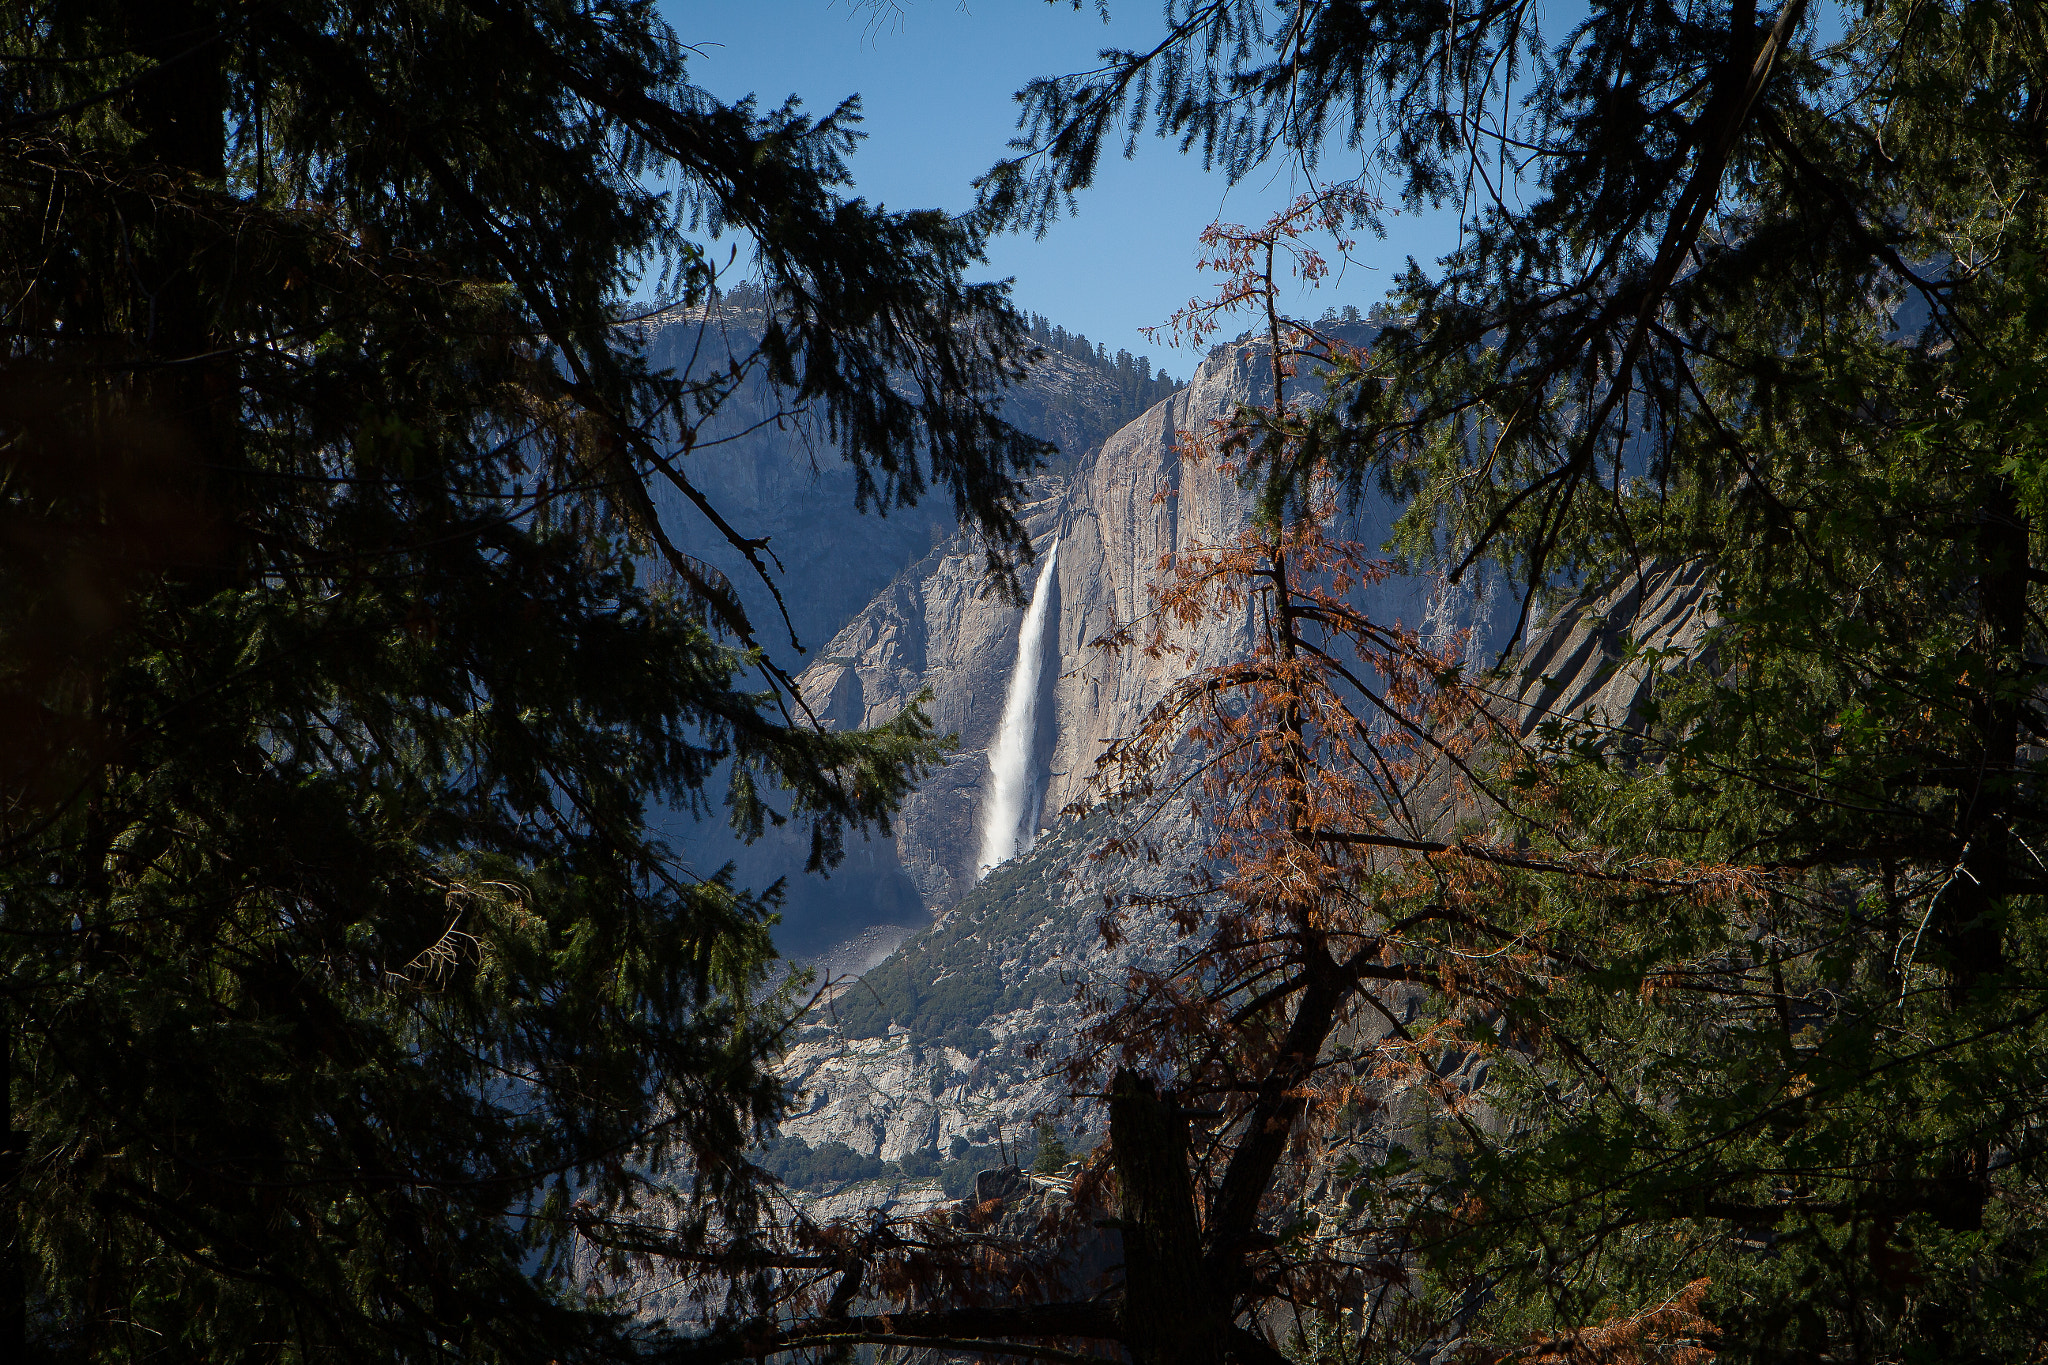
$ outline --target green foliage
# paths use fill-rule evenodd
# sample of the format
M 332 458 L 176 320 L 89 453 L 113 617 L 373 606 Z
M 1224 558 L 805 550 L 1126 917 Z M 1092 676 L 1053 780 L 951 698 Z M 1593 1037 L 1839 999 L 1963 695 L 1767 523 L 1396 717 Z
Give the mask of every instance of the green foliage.
M 1034 1173 L 1046 1175 L 1058 1174 L 1072 1158 L 1056 1129 L 1050 1123 L 1042 1122 L 1038 1127 L 1036 1152 L 1030 1163 L 1030 1168 Z
M 792 1137 L 773 1140 L 749 1157 L 785 1184 L 797 1188 L 818 1190 L 857 1181 L 896 1177 L 907 1174 L 901 1164 L 854 1152 L 843 1142 L 833 1141 L 814 1148 L 802 1139 Z
M 1458 250 L 1399 278 L 1388 324 L 1314 412 L 1266 422 L 1244 446 L 1277 525 L 1331 485 L 1402 500 L 1396 543 L 1411 562 L 1461 574 L 1490 556 L 1536 601 L 1703 566 L 1718 626 L 1699 655 L 1664 676 L 1632 736 L 1579 717 L 1542 728 L 1508 780 L 1508 808 L 1482 832 L 1520 862 L 1466 883 L 1490 945 L 1424 944 L 1420 923 L 1460 891 L 1455 850 L 1423 860 L 1406 900 L 1361 877 L 1448 1002 L 1484 1000 L 1502 1130 L 1446 1121 L 1401 1180 L 1360 1201 L 1415 1281 L 1386 1335 L 1329 1343 L 1333 1355 L 1400 1359 L 1418 1340 L 1455 1331 L 1477 1352 L 1591 1357 L 1597 1332 L 1625 1359 L 1699 1348 L 1642 1337 L 1654 1306 L 1698 1303 L 1724 1360 L 2036 1358 L 2048 1342 L 2048 1249 L 2037 1213 L 2048 1193 L 2048 818 L 2038 771 L 2048 747 L 2048 527 L 2043 527 L 2044 187 L 2048 33 L 2037 5 L 1584 5 L 1558 30 L 1539 7 L 1296 7 L 1172 0 L 1164 37 L 1025 90 L 1023 154 L 983 182 L 990 211 L 1041 225 L 1092 178 L 1104 145 L 1150 127 L 1240 177 L 1271 154 L 1312 162 L 1343 140 L 1408 206 L 1463 204 Z M 1328 197 L 1370 223 L 1379 208 L 1338 188 Z
M 1050 1148 L 1045 1143 L 1045 1130 L 1041 1130 L 1038 1148 L 1006 1150 L 995 1143 L 972 1144 L 957 1135 L 943 1159 L 936 1148 L 922 1149 L 897 1162 L 857 1153 L 842 1142 L 833 1141 L 814 1148 L 799 1137 L 776 1138 L 749 1153 L 749 1159 L 790 1187 L 821 1193 L 858 1181 L 936 1179 L 947 1199 L 958 1201 L 972 1196 L 976 1174 L 1003 1166 L 1007 1158 L 1031 1169 L 1056 1173 L 1070 1158 L 1054 1133 Z M 1058 1153 L 1058 1162 L 1045 1168 L 1047 1150 Z
M 907 941 L 895 954 L 870 970 L 832 1004 L 833 1015 L 843 1035 L 855 1040 L 885 1036 L 892 1023 L 909 1031 L 912 1044 L 920 1048 L 944 1045 L 974 1056 L 992 1047 L 995 1039 L 982 1025 L 993 1017 L 1070 996 L 1073 988 L 1053 973 L 1036 971 L 1005 985 L 1002 959 L 1047 920 L 1061 927 L 1069 917 L 1047 876 L 1055 861 L 1056 847 L 1050 843 L 999 868 L 976 885 L 941 924 Z M 1076 847 L 1095 826 L 1062 832 L 1057 848 Z
M 870 732 L 829 735 L 789 721 L 788 694 L 728 586 L 676 549 L 651 514 L 650 485 L 688 490 L 695 431 L 753 377 L 819 413 L 876 502 L 943 490 L 998 550 L 1021 543 L 1010 494 L 1044 448 L 994 416 L 1029 342 L 998 288 L 964 283 L 980 249 L 973 227 L 937 213 L 889 213 L 841 196 L 855 115 L 720 104 L 687 85 L 682 42 L 633 0 L 244 6 L 195 0 L 6 6 L 0 29 L 0 279 L 10 300 L 0 391 L 0 988 L 15 1064 L 9 1106 L 30 1147 L 7 1199 L 20 1210 L 35 1345 L 74 1360 L 594 1360 L 637 1350 L 613 1308 L 568 1273 L 573 1234 L 652 1220 L 716 1278 L 729 1238 L 756 1226 L 762 1196 L 736 1158 L 786 1103 L 769 1065 L 783 1041 L 789 998 L 762 992 L 775 898 L 684 870 L 647 831 L 649 803 L 725 807 L 744 835 L 793 819 L 811 826 L 813 863 L 832 862 L 847 828 L 880 828 L 940 748 L 916 709 Z M 709 220 L 751 239 L 773 308 L 759 348 L 682 373 L 652 368 L 616 326 L 622 290 L 650 265 L 687 305 L 712 283 L 693 225 Z
M 952 1157 L 940 1167 L 939 1176 L 943 1191 L 949 1199 L 960 1200 L 970 1198 L 975 1192 L 975 1178 L 982 1171 L 1002 1168 L 1011 1160 L 1017 1159 L 1017 1152 L 1007 1152 L 996 1144 L 969 1145 L 956 1138 Z

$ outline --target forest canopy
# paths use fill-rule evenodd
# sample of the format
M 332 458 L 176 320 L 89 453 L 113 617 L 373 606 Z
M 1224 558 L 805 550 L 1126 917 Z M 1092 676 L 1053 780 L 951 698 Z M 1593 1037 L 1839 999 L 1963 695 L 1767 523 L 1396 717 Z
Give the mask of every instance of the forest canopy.
M 1112 1112 L 1092 1191 L 1114 1200 L 1126 1275 L 1111 1297 L 1019 1299 L 994 1272 L 954 1310 L 779 1325 L 777 1350 L 812 1338 L 1111 1344 L 1138 1360 L 1529 1360 L 2032 1359 L 2048 1341 L 2043 1238 L 2048 831 L 2036 773 L 2048 740 L 2043 483 L 2048 17 L 2038 5 L 1592 4 L 1562 16 L 1543 6 L 1169 0 L 1159 38 L 1025 88 L 1016 152 L 982 181 L 984 212 L 1025 229 L 1080 211 L 1101 158 L 1156 134 L 1234 179 L 1283 161 L 1323 179 L 1264 225 L 1218 224 L 1204 240 L 1223 279 L 1183 320 L 1199 329 L 1241 313 L 1247 361 L 1272 367 L 1267 395 L 1186 442 L 1192 457 L 1226 460 L 1262 492 L 1262 515 L 1243 536 L 1167 564 L 1136 646 L 1172 658 L 1171 629 L 1251 615 L 1255 648 L 1172 689 L 1143 732 L 1112 747 L 1110 777 L 1143 822 L 1161 791 L 1199 781 L 1214 835 L 1181 895 L 1132 897 L 1104 918 L 1171 920 L 1181 953 L 1102 994 L 1072 1083 Z M 1605 678 L 1635 679 L 1618 712 L 1542 713 L 1543 677 L 1485 676 L 1356 605 L 1391 553 L 1456 583 L 1491 563 L 1519 587 L 1516 638 L 1598 617 L 1617 639 Z M 1285 312 L 1282 275 L 1318 278 L 1392 207 L 1455 209 L 1458 246 L 1402 276 L 1368 348 Z M 1391 548 L 1343 543 L 1339 508 L 1375 496 L 1404 509 Z M 1701 630 L 1676 643 L 1630 612 L 1678 593 Z M 938 1253 L 939 1231 L 911 1250 L 869 1253 L 877 1277 Z
M 2048 13 L 2036 5 L 1167 0 L 1158 39 L 1021 91 L 1019 141 L 983 180 L 976 213 L 885 213 L 846 192 L 855 106 L 724 104 L 688 82 L 688 49 L 635 0 L 13 3 L 0 30 L 0 1003 L 8 1040 L 8 1311 L 55 1359 L 735 1360 L 927 1348 L 1142 1362 L 2036 1360 L 2048 1348 Z M 1111 899 L 1177 930 L 1175 956 L 1098 993 L 1070 1080 L 1109 1111 L 1108 1140 L 1044 1220 L 1005 1217 L 1000 1197 L 926 1220 L 778 1218 L 768 1172 L 746 1155 L 790 1111 L 773 1063 L 799 1003 L 767 988 L 772 895 L 688 874 L 647 831 L 649 800 L 728 808 L 743 834 L 795 819 L 826 867 L 940 759 L 940 738 L 917 708 L 869 731 L 807 724 L 799 697 L 755 646 L 771 625 L 669 539 L 648 490 L 666 483 L 761 563 L 765 547 L 723 520 L 690 475 L 695 435 L 740 385 L 762 380 L 818 415 L 858 474 L 860 499 L 946 497 L 980 531 L 998 588 L 1026 548 L 1016 481 L 1048 452 L 1003 421 L 999 400 L 1035 344 L 1080 347 L 971 281 L 986 233 L 1033 228 L 1085 202 L 1104 150 L 1156 135 L 1236 179 L 1292 163 L 1303 197 L 1262 225 L 1218 224 L 1204 242 L 1223 278 L 1183 320 L 1251 327 L 1265 396 L 1186 439 L 1186 458 L 1228 461 L 1262 495 L 1243 535 L 1162 565 L 1149 639 L 1225 616 L 1255 622 L 1251 649 L 1177 680 L 1141 732 L 1110 747 L 1107 795 L 1140 823 L 1168 786 L 1201 793 L 1211 840 L 1173 893 Z M 1357 607 L 1396 563 L 1458 584 L 1483 564 L 1518 586 L 1515 636 L 1606 613 L 1619 712 L 1540 713 L 1543 679 L 1484 672 Z M 621 295 L 647 267 L 686 308 L 718 283 L 698 225 L 744 235 L 770 312 L 758 346 L 686 372 L 620 344 Z M 1288 315 L 1281 277 L 1317 277 L 1390 207 L 1450 207 L 1462 234 L 1443 260 L 1414 263 L 1373 317 L 1371 344 Z M 978 1046 L 988 977 L 894 974 L 854 1026 Z M 585 1288 L 578 1248 L 665 1264 L 691 1284 L 690 1324 L 634 1321 Z M 792 1178 L 859 1179 L 881 1158 L 785 1140 L 755 1151 Z M 1677 643 L 1637 633 L 1630 603 L 1695 592 L 1701 634 Z M 1377 497 L 1402 510 L 1391 547 L 1346 542 L 1340 510 Z M 1080 1245 L 1117 1248 L 1117 1273 L 1084 1293 L 1058 1262 Z M 957 1188 L 986 1143 L 913 1153 Z M 977 906 L 992 921 L 1038 913 L 1037 893 Z
M 729 584 L 673 542 L 652 511 L 657 485 L 687 498 L 757 567 L 769 548 L 723 518 L 691 479 L 692 441 L 741 385 L 765 386 L 828 433 L 871 505 L 942 496 L 983 536 L 998 586 L 1025 545 L 1012 511 L 1016 483 L 1048 450 L 997 414 L 1033 343 L 1000 285 L 976 283 L 978 229 L 943 213 L 882 211 L 845 191 L 859 110 L 719 102 L 689 83 L 686 48 L 649 3 L 33 1 L 0 8 L 0 395 L 0 1019 L 12 1064 L 1 1349 L 79 1360 L 590 1360 L 634 1353 L 641 1334 L 572 1273 L 571 1208 L 655 1219 L 674 1245 L 744 1278 L 732 1239 L 759 1219 L 766 1175 L 743 1158 L 788 1098 L 773 1071 L 790 1002 L 766 990 L 775 892 L 686 869 L 646 825 L 651 804 L 729 816 L 743 836 L 791 819 L 811 828 L 811 864 L 830 865 L 848 829 L 878 829 L 941 749 L 918 710 L 864 732 L 826 733 L 755 645 L 779 623 L 750 619 Z M 715 286 L 704 226 L 745 243 L 769 307 L 757 346 L 658 369 L 617 324 L 643 282 L 689 309 Z

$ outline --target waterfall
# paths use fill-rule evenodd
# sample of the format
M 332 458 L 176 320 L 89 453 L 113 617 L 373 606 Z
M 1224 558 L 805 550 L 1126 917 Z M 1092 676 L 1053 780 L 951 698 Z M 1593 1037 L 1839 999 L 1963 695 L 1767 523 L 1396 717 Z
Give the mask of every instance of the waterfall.
M 1019 851 L 1028 851 L 1035 842 L 1038 792 L 1032 766 L 1037 702 L 1042 666 L 1047 607 L 1060 542 L 1055 536 L 1039 574 L 1020 630 L 1017 655 L 1008 686 L 997 738 L 990 751 L 991 792 L 984 814 L 981 852 L 977 864 L 977 879 Z

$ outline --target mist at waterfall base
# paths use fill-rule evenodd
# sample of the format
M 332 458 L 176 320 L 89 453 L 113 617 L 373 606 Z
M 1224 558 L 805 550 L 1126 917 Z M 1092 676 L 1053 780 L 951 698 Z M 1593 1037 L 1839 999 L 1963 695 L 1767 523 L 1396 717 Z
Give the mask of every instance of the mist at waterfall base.
M 1040 572 L 1019 633 L 1017 657 L 1010 676 L 996 741 L 990 748 L 990 792 L 983 816 L 981 851 L 977 861 L 976 878 L 984 877 L 994 867 L 1035 844 L 1038 786 L 1032 764 L 1045 628 L 1060 540 L 1055 536 Z

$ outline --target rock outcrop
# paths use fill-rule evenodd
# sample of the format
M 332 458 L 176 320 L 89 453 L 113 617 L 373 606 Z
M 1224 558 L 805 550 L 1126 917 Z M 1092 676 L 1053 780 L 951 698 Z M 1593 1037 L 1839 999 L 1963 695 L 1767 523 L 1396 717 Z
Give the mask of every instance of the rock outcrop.
M 728 576 L 755 624 L 761 643 L 781 665 L 795 673 L 899 572 L 954 534 L 956 520 L 950 494 L 930 487 L 914 505 L 855 506 L 856 473 L 838 454 L 815 414 L 789 413 L 769 386 L 756 380 L 739 388 L 705 427 L 681 465 L 692 482 L 742 536 L 765 539 L 767 557 L 790 620 L 785 628 L 775 597 L 736 550 L 680 491 L 662 483 L 653 492 L 665 529 L 683 549 Z M 1045 354 L 1004 398 L 1002 413 L 1020 428 L 1055 445 L 1060 452 L 1050 467 L 1063 473 L 1094 450 L 1119 426 L 1116 383 L 1110 374 L 1055 351 Z M 758 335 L 760 316 L 744 308 L 720 304 L 653 314 L 637 324 L 650 362 L 692 374 L 715 372 L 751 349 Z M 791 629 L 808 655 L 791 648 Z
M 1249 616 L 1207 621 L 1172 635 L 1177 652 L 1154 657 L 1139 649 L 1103 649 L 1093 644 L 1126 626 L 1149 630 L 1153 588 L 1163 557 L 1228 542 L 1246 527 L 1254 499 L 1232 472 L 1182 455 L 1182 436 L 1265 396 L 1266 367 L 1256 347 L 1219 347 L 1181 391 L 1112 435 L 1066 476 L 1036 480 L 1022 516 L 1038 551 L 1060 540 L 1038 715 L 1039 823 L 1048 827 L 1068 806 L 1087 801 L 1097 759 L 1108 742 L 1132 733 L 1173 682 L 1193 671 L 1242 655 L 1251 642 Z M 1023 608 L 985 590 L 979 547 L 958 536 L 903 571 L 836 635 L 799 680 L 807 700 L 830 725 L 879 724 L 926 692 L 936 727 L 959 738 L 957 754 L 908 801 L 892 840 L 871 843 L 830 881 L 793 889 L 790 918 L 807 927 L 789 941 L 823 944 L 865 928 L 859 913 L 913 916 L 890 922 L 917 924 L 957 903 L 974 881 L 979 816 L 987 796 L 988 749 L 998 725 Z M 1485 602 L 1466 590 L 1444 594 L 1426 579 L 1398 575 L 1369 590 L 1379 618 L 1443 631 L 1477 626 L 1475 648 L 1485 642 Z M 1386 539 L 1391 514 L 1385 507 L 1369 504 L 1354 514 L 1347 533 L 1369 546 Z M 789 851 L 769 848 L 760 855 L 769 866 Z
M 1533 634 L 1514 671 L 1511 688 L 1519 732 L 1526 740 L 1547 720 L 1572 720 L 1624 732 L 1640 723 L 1643 703 L 1662 671 L 1697 658 L 1713 621 L 1710 566 L 1701 559 L 1677 565 L 1653 564 L 1561 605 Z
M 1037 847 L 979 882 L 934 928 L 910 936 L 860 980 L 843 984 L 803 1031 L 786 1064 L 789 1077 L 809 1098 L 782 1131 L 817 1147 L 832 1142 L 915 1168 L 920 1152 L 940 1158 L 960 1141 L 984 1149 L 996 1134 L 1024 1135 L 1050 1117 L 1074 1145 L 1091 1145 L 1104 1122 L 1092 1102 L 1073 1097 L 1063 1071 L 1086 1021 L 1075 1002 L 1078 987 L 1114 988 L 1132 965 L 1163 966 L 1179 941 L 1169 923 L 1124 917 L 1122 942 L 1106 946 L 1095 925 L 1106 890 L 1163 893 L 1178 888 L 1204 838 L 1185 805 L 1168 805 L 1149 826 L 1162 854 L 1158 861 L 1092 859 L 1107 834 L 1106 814 L 1056 825 Z M 1570 601 L 1538 625 L 1501 684 L 1531 734 L 1547 719 L 1624 728 L 1663 672 L 1696 659 L 1712 620 L 1710 570 L 1693 563 L 1658 567 Z M 847 1185 L 832 1196 L 914 1208 L 937 1198 L 938 1179 L 899 1175 Z M 1396 1141 L 1420 1151 L 1428 1106 L 1395 1100 L 1368 1146 L 1382 1153 Z M 1492 1065 L 1482 1054 L 1450 1049 L 1439 1059 L 1438 1080 L 1477 1097 Z M 1383 1001 L 1396 1016 L 1411 1022 L 1425 1003 L 1420 988 L 1400 987 Z M 1363 1057 L 1383 1021 L 1369 1020 L 1348 1044 Z M 1310 1205 L 1334 1196 L 1310 1173 L 1303 1186 Z M 1487 1105 L 1478 1097 L 1468 1111 L 1486 1122 Z M 1334 1230 L 1347 1215 L 1334 1205 L 1327 1210 Z

